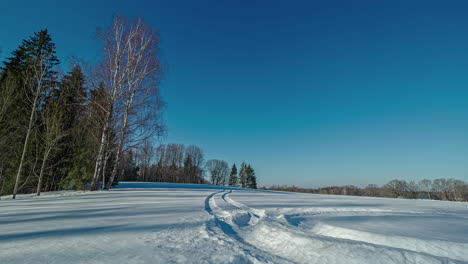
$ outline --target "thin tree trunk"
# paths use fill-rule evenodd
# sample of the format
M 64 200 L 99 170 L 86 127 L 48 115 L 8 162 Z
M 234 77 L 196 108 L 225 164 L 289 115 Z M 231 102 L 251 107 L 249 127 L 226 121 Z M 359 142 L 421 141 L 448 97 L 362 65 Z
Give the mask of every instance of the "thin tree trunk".
M 39 179 L 37 187 L 37 196 L 40 196 L 41 189 L 42 185 L 42 181 L 44 173 L 46 162 L 47 164 L 48 155 L 49 157 L 50 150 L 46 150 L 44 154 L 43 160 L 41 166 L 40 172 Z
M 50 191 L 54 191 L 60 183 L 60 182 L 56 180 L 57 177 L 56 173 L 54 173 L 52 168 L 50 168 L 49 175 L 50 175 L 54 176 L 52 178 L 52 182 L 49 182 L 49 189 Z
M 110 180 L 106 189 L 109 189 L 112 185 L 114 181 L 117 174 L 118 165 L 120 162 L 121 154 L 125 140 L 125 138 L 127 131 L 128 120 L 132 104 L 135 94 L 135 90 L 133 90 L 129 95 L 127 99 L 124 115 L 122 122 L 122 129 L 121 136 L 119 142 L 117 151 L 115 161 L 113 165 L 113 169 L 111 175 Z
M 106 185 L 106 189 L 109 189 L 112 185 L 117 174 L 118 165 L 120 161 L 120 158 L 123 147 L 125 134 L 124 136 L 123 132 L 124 134 L 124 131 L 122 131 L 122 135 L 121 136 L 116 154 L 115 161 L 113 165 L 113 167 L 110 179 L 107 186 Z M 124 122 L 126 125 L 126 120 L 127 118 L 123 119 L 125 120 Z
M 12 198 L 15 199 L 17 193 L 20 180 L 20 178 L 23 168 L 23 164 L 25 159 L 27 147 L 33 124 L 34 120 L 35 110 L 36 112 L 36 106 L 38 98 L 39 93 L 37 92 L 36 92 L 29 120 L 28 128 L 24 142 L 23 149 L 16 177 L 16 179 Z M 38 91 L 40 90 L 38 87 Z
M 1 183 L 0 187 L 1 185 L 0 192 L 0 196 L 2 195 L 5 183 L 5 180 L 3 176 L 3 163 L 2 161 L 2 166 L 0 168 L 0 185 Z
M 94 172 L 91 190 L 97 190 L 97 185 L 100 174 L 101 175 L 104 158 L 105 154 L 105 150 L 107 147 L 108 143 L 108 139 L 107 135 L 109 130 L 110 115 L 111 111 L 109 111 L 106 116 L 105 125 L 102 133 L 100 146 Z
M 52 167 L 50 170 L 50 175 L 52 175 L 52 178 L 50 182 L 49 183 L 49 191 L 54 191 L 55 185 L 55 179 L 56 175 L 52 174 Z
M 105 154 L 105 158 L 103 166 L 102 177 L 102 188 L 104 189 L 106 186 L 105 178 L 106 174 L 108 161 L 110 157 L 110 155 L 108 151 L 106 151 Z
M 49 191 L 50 190 L 49 187 L 49 180 L 47 177 L 47 180 L 45 184 L 45 189 L 44 187 L 45 191 Z
M 117 174 L 118 165 L 120 162 L 121 152 L 122 152 L 125 139 L 125 136 L 127 127 L 129 112 L 129 106 L 127 106 L 125 111 L 124 116 L 122 123 L 122 131 L 117 150 L 114 165 L 113 163 L 113 168 L 109 182 L 106 188 L 107 189 L 109 189 L 112 185 Z M 130 99 L 131 100 L 134 98 Z

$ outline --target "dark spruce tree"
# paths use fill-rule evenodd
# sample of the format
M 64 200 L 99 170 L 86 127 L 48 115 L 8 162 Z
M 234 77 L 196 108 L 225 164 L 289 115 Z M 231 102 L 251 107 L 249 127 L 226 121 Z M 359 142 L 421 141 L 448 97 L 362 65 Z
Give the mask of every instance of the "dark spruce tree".
M 239 179 L 240 187 L 245 188 L 247 187 L 246 176 L 246 164 L 243 162 L 241 165 L 239 173 Z
M 229 179 L 228 183 L 230 187 L 231 186 L 237 187 L 238 186 L 238 182 L 237 169 L 235 164 L 233 164 L 229 178 Z
M 92 161 L 93 143 L 90 134 L 89 109 L 85 106 L 88 98 L 85 82 L 85 77 L 79 66 L 75 66 L 68 74 L 63 77 L 53 99 L 60 105 L 64 116 L 63 122 L 64 129 L 68 132 L 66 136 L 62 141 L 62 147 L 59 154 L 55 158 L 53 164 L 58 164 L 53 168 L 52 173 L 49 177 L 60 179 L 60 186 L 64 189 L 84 189 L 87 181 L 89 181 L 89 169 L 92 165 Z
M 245 170 L 246 174 L 246 187 L 252 189 L 257 189 L 257 185 L 255 172 L 254 171 L 249 164 L 246 168 Z

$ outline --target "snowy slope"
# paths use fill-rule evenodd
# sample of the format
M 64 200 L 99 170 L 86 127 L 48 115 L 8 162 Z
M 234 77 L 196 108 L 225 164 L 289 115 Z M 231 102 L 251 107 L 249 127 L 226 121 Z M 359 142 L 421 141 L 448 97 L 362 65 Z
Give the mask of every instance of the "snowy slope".
M 468 203 L 391 199 L 254 191 L 205 185 L 150 183 L 121 183 L 117 188 L 110 191 L 45 193 L 41 198 L 23 194 L 16 201 L 3 196 L 0 202 L 0 263 L 344 263 L 468 263 Z

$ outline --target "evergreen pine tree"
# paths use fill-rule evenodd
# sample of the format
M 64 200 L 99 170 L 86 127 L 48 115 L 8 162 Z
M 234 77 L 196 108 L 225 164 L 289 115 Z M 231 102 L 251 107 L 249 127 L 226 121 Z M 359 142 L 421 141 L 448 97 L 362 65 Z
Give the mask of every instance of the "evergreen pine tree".
M 256 176 L 254 171 L 249 164 L 246 168 L 245 170 L 246 174 L 246 187 L 252 189 L 257 189 Z
M 58 90 L 55 91 L 51 100 L 58 104 L 63 113 L 63 127 L 68 133 L 61 143 L 62 146 L 52 163 L 58 165 L 53 168 L 51 177 L 63 179 L 67 176 L 67 182 L 78 182 L 77 186 L 72 184 L 73 188 L 83 189 L 84 184 L 88 179 L 88 170 L 82 167 L 82 163 L 90 166 L 92 147 L 90 136 L 87 130 L 88 123 L 86 119 L 86 111 L 85 102 L 87 98 L 87 94 L 85 88 L 85 77 L 79 66 L 75 66 L 68 74 L 63 77 Z M 64 182 L 63 186 L 70 186 Z M 73 167 L 78 165 L 78 169 Z
M 86 109 L 85 104 L 87 97 L 85 86 L 85 77 L 81 70 L 80 66 L 75 66 L 68 74 L 64 76 L 60 85 L 60 90 L 57 91 L 57 99 L 63 107 L 67 117 L 67 120 L 65 120 L 65 126 L 71 129 L 77 127 L 80 122 L 84 119 Z
M 234 187 L 238 186 L 238 182 L 237 169 L 235 163 L 234 163 L 232 167 L 229 179 L 229 186 L 234 186 Z
M 245 188 L 246 188 L 246 164 L 243 162 L 241 165 L 241 167 L 239 173 L 239 177 L 240 187 Z

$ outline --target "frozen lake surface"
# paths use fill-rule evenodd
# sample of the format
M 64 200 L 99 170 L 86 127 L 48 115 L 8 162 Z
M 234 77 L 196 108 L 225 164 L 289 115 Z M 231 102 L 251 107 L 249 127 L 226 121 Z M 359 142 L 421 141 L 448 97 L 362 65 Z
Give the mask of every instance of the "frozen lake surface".
M 206 185 L 151 183 L 122 183 L 111 191 L 45 193 L 41 196 L 20 195 L 16 201 L 4 196 L 0 201 L 0 263 L 232 263 L 468 263 L 468 203 L 306 194 L 247 190 Z

